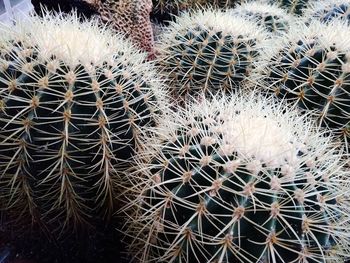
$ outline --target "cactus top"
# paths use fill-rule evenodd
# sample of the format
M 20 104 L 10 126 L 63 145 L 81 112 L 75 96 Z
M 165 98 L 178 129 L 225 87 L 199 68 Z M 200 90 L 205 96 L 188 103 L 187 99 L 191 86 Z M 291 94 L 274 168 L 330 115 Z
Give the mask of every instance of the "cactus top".
M 180 35 L 183 33 L 187 33 L 190 28 L 202 27 L 214 32 L 220 32 L 224 35 L 242 36 L 245 37 L 249 36 L 249 38 L 254 39 L 261 39 L 265 37 L 262 28 L 258 27 L 254 22 L 248 21 L 243 18 L 239 17 L 233 17 L 227 12 L 219 10 L 215 10 L 208 8 L 210 9 L 205 9 L 199 10 L 195 12 L 189 12 L 182 14 L 180 18 L 175 22 L 172 23 L 169 32 L 170 36 L 165 35 L 165 37 L 171 39 L 174 35 Z M 168 43 L 164 43 L 165 45 Z
M 272 32 L 281 31 L 287 31 L 293 22 L 294 16 L 290 14 L 285 10 L 279 7 L 275 4 L 271 4 L 262 2 L 263 3 L 255 2 L 246 2 L 238 5 L 230 11 L 233 15 L 237 15 L 242 16 L 247 19 L 255 21 L 260 25 L 264 25 L 266 28 Z
M 122 35 L 112 33 L 106 28 L 101 28 L 96 20 L 92 20 L 81 23 L 78 18 L 77 14 L 66 15 L 60 14 L 53 16 L 48 13 L 42 18 L 34 16 L 24 21 L 19 22 L 13 27 L 1 27 L 1 45 L 6 48 L 6 42 L 11 49 L 13 45 L 12 41 L 18 41 L 28 48 L 35 48 L 38 54 L 38 60 L 47 61 L 54 56 L 58 60 L 65 62 L 69 66 L 74 67 L 79 64 L 86 66 L 89 65 L 99 66 L 105 63 L 109 63 L 112 67 L 121 61 L 133 61 L 133 66 L 138 67 L 145 58 L 145 54 L 141 54 L 130 42 L 123 39 Z M 118 55 L 118 62 L 114 59 Z

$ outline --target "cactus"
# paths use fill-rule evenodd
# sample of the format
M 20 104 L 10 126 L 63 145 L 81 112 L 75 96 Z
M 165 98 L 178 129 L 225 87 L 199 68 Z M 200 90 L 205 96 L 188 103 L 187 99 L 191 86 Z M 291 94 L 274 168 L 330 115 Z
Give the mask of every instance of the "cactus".
M 298 15 L 302 15 L 303 13 L 303 9 L 304 9 L 308 6 L 309 2 L 309 0 L 268 0 L 267 1 L 272 4 L 276 4 L 281 7 L 285 9 L 290 13 Z
M 340 262 L 350 250 L 347 231 L 349 216 L 347 209 L 348 195 L 347 184 L 344 180 L 346 174 L 341 157 L 332 143 L 331 139 L 313 128 L 312 123 L 305 115 L 301 117 L 284 105 L 270 98 L 233 95 L 230 101 L 226 98 L 203 100 L 199 103 L 190 103 L 184 112 L 179 112 L 162 123 L 158 132 L 161 142 L 156 138 L 149 137 L 149 150 L 138 158 L 138 167 L 147 181 L 138 185 L 138 197 L 133 201 L 136 207 L 130 219 L 127 234 L 135 239 L 131 244 L 131 253 L 142 262 L 240 262 L 249 263 L 264 262 L 268 263 L 295 262 Z
M 304 16 L 306 17 L 306 21 L 309 22 L 314 19 L 317 19 L 324 23 L 327 23 L 331 21 L 336 18 L 337 19 L 346 20 L 350 25 L 350 0 L 325 0 L 323 1 L 316 1 L 312 2 L 308 8 L 304 10 Z
M 259 25 L 263 26 L 270 32 L 274 35 L 277 33 L 284 32 L 288 31 L 290 26 L 294 23 L 294 17 L 286 12 L 284 9 L 280 8 L 276 5 L 272 4 L 256 2 L 246 2 L 239 5 L 230 11 L 231 14 L 235 16 L 241 16 L 248 20 L 253 20 Z
M 345 139 L 345 145 L 347 148 L 347 142 L 350 132 L 350 98 L 348 90 L 349 84 L 350 60 L 350 45 L 348 39 L 350 33 L 350 29 L 346 22 L 338 21 L 325 25 L 318 21 L 315 21 L 308 27 L 302 24 L 296 27 L 287 35 L 278 41 L 274 40 L 274 45 L 267 45 L 260 60 L 260 65 L 256 66 L 259 76 L 255 81 L 261 83 L 265 82 L 262 87 L 264 89 L 269 85 L 269 90 L 274 92 L 278 97 L 283 98 L 297 105 L 301 111 L 313 111 L 315 117 L 319 125 L 332 130 L 332 132 L 340 136 Z
M 244 78 L 251 73 L 251 63 L 259 53 L 259 45 L 268 35 L 252 21 L 248 21 L 240 17 L 235 17 L 224 11 L 207 9 L 209 10 L 199 10 L 194 13 L 185 13 L 169 26 L 160 38 L 160 43 L 157 49 L 159 53 L 158 59 L 160 66 L 172 89 L 171 93 L 176 97 L 181 97 L 187 94 L 193 94 L 202 90 L 214 92 L 220 89 L 230 91 L 239 86 Z
M 159 113 L 164 99 L 162 86 L 155 76 L 155 72 L 152 64 L 144 62 L 145 56 L 119 35 L 114 35 L 109 30 L 100 28 L 95 20 L 79 23 L 77 14 L 52 16 L 47 13 L 43 18 L 31 17 L 28 21 L 20 22 L 13 28 L 2 27 L 0 63 L 0 191 L 1 208 L 14 217 L 30 217 L 36 222 L 41 221 L 62 229 L 84 225 L 102 217 L 108 219 L 115 210 L 118 204 L 116 200 L 121 171 L 128 166 L 133 155 L 141 146 L 139 142 L 139 131 L 149 125 L 156 125 L 154 116 Z
M 174 14 L 174 10 L 176 15 L 179 10 L 181 10 L 198 7 L 199 6 L 212 6 L 218 8 L 227 8 L 232 7 L 239 1 L 235 0 L 208 0 L 210 1 L 204 0 L 176 0 L 172 1 L 162 0 L 153 0 L 153 4 L 154 8 L 155 11 L 161 13 L 170 12 Z

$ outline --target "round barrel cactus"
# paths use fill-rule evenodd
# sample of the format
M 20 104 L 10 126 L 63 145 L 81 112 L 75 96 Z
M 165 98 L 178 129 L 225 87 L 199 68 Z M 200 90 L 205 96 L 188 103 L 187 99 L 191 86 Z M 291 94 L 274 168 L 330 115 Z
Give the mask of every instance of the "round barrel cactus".
M 310 7 L 304 10 L 304 15 L 307 22 L 314 19 L 318 19 L 322 22 L 327 23 L 335 19 L 345 20 L 350 24 L 350 0 L 325 0 L 323 1 L 317 1 L 311 2 Z
M 256 81 L 261 83 L 264 82 L 262 89 L 273 91 L 280 98 L 285 99 L 297 105 L 302 112 L 307 112 L 312 111 L 320 126 L 326 127 L 336 134 L 342 137 L 347 141 L 350 134 L 350 111 L 349 107 L 350 103 L 349 88 L 350 66 L 350 44 L 348 37 L 350 33 L 350 29 L 345 21 L 335 21 L 327 25 L 315 20 L 310 26 L 300 25 L 295 28 L 287 35 L 270 45 L 265 49 L 258 66 L 256 68 L 259 75 Z
M 203 90 L 213 92 L 220 90 L 231 91 L 240 85 L 243 80 L 249 75 L 252 69 L 252 61 L 258 56 L 259 52 L 260 43 L 267 37 L 267 33 L 253 22 L 244 19 L 240 17 L 235 17 L 224 11 L 207 9 L 209 10 L 200 10 L 193 13 L 186 13 L 179 17 L 176 22 L 172 22 L 160 38 L 158 49 L 159 54 L 158 59 L 161 68 L 172 90 L 171 91 L 174 97 L 181 97 L 187 94 L 194 94 Z
M 345 180 L 346 174 L 340 154 L 332 144 L 331 139 L 312 127 L 312 121 L 304 116 L 300 117 L 286 105 L 261 97 L 233 95 L 229 101 L 225 98 L 206 100 L 194 104 L 190 103 L 184 112 L 179 112 L 164 122 L 159 130 L 160 139 L 149 137 L 149 149 L 146 154 L 139 156 L 138 167 L 144 177 L 149 178 L 145 184 L 138 184 L 139 194 L 134 203 L 136 207 L 130 221 L 129 234 L 134 240 L 131 246 L 132 254 L 142 262 L 242 262 L 246 263 L 309 262 L 340 262 L 350 250 L 347 229 L 349 222 L 347 184 Z
M 265 3 L 261 2 L 246 2 L 239 5 L 230 11 L 232 15 L 237 16 L 241 16 L 249 20 L 255 21 L 259 25 L 263 26 L 270 32 L 274 34 L 288 31 L 289 27 L 294 25 L 293 16 L 289 14 L 283 9 L 274 4 Z
M 144 62 L 146 54 L 141 53 L 122 37 L 99 27 L 96 21 L 79 22 L 76 14 L 51 16 L 47 13 L 43 18 L 32 17 L 9 28 L 1 27 L 0 60 L 0 190 L 1 208 L 16 218 L 22 216 L 31 218 L 36 222 L 40 221 L 53 224 L 62 228 L 92 222 L 99 216 L 109 218 L 118 205 L 116 201 L 121 171 L 129 166 L 131 158 L 140 147 L 139 134 L 144 127 L 157 125 L 153 117 L 159 113 L 164 98 L 161 86 L 157 80 L 152 64 Z

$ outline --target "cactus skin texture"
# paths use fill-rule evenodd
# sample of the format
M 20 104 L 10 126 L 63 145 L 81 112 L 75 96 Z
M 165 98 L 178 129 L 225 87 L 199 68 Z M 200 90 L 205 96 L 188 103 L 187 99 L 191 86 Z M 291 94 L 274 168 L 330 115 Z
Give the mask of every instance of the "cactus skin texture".
M 283 32 L 288 32 L 289 28 L 293 23 L 293 16 L 289 14 L 283 9 L 274 4 L 255 2 L 245 2 L 231 10 L 230 13 L 235 16 L 241 16 L 245 19 L 255 21 L 259 25 L 265 28 L 274 35 Z
M 254 22 L 248 21 L 240 17 L 234 17 L 228 13 L 218 10 L 200 10 L 193 13 L 186 13 L 179 17 L 176 22 L 172 22 L 167 31 L 160 37 L 158 49 L 159 53 L 158 60 L 162 71 L 167 79 L 173 96 L 177 98 L 189 94 L 194 94 L 203 90 L 213 92 L 220 90 L 231 91 L 240 85 L 244 78 L 250 74 L 252 61 L 258 56 L 258 46 L 267 36 L 263 29 L 257 26 Z
M 312 2 L 308 8 L 303 12 L 307 22 L 311 20 L 316 19 L 324 23 L 327 23 L 335 19 L 345 20 L 350 24 L 350 0 L 325 0 L 323 1 L 316 1 Z
M 96 21 L 90 21 L 80 24 L 76 15 L 52 16 L 48 14 L 43 18 L 33 17 L 13 28 L 1 28 L 6 34 L 2 35 L 0 62 L 1 66 L 0 77 L 0 176 L 0 197 L 2 208 L 15 217 L 27 217 L 53 225 L 61 231 L 68 227 L 74 229 L 79 226 L 84 226 L 102 218 L 108 220 L 118 205 L 116 198 L 120 181 L 120 171 L 129 166 L 130 159 L 139 147 L 139 134 L 142 127 L 155 125 L 154 117 L 159 111 L 160 100 L 156 97 L 162 93 L 162 87 L 157 83 L 151 64 L 143 62 L 146 56 L 133 48 L 131 43 L 107 30 L 99 28 Z
M 302 15 L 303 13 L 303 9 L 304 9 L 308 6 L 309 2 L 309 0 L 268 0 L 270 4 L 276 4 L 281 7 L 287 10 L 289 13 L 297 15 Z
M 345 139 L 345 145 L 347 148 L 347 142 L 350 132 L 350 106 L 349 86 L 350 68 L 349 54 L 350 47 L 348 39 L 350 31 L 345 21 L 335 21 L 327 25 L 316 21 L 308 27 L 301 25 L 295 28 L 289 35 L 284 37 L 282 43 L 275 42 L 274 46 L 266 49 L 266 54 L 261 55 L 261 61 L 264 67 L 256 66 L 263 80 L 256 80 L 261 83 L 266 81 L 262 88 L 265 90 L 267 85 L 277 96 L 297 105 L 302 112 L 312 111 L 319 125 L 330 129 L 336 134 Z
M 186 112 L 178 113 L 160 126 L 159 134 L 163 142 L 157 143 L 153 137 L 149 141 L 154 147 L 138 159 L 139 172 L 150 179 L 139 188 L 139 196 L 134 201 L 136 208 L 130 220 L 129 235 L 135 239 L 131 247 L 132 254 L 142 262 L 225 262 L 236 263 L 317 262 L 340 262 L 349 250 L 348 234 L 343 230 L 348 226 L 349 215 L 347 211 L 348 194 L 345 188 L 347 184 L 343 179 L 346 173 L 342 168 L 341 157 L 331 143 L 329 138 L 314 130 L 310 119 L 299 116 L 285 105 L 259 97 L 233 95 L 232 99 L 211 99 L 188 105 Z

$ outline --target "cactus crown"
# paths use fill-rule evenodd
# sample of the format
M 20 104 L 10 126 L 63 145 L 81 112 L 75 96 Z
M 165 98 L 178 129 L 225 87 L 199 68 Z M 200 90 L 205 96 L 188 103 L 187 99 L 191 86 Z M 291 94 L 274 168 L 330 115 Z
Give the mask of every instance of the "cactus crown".
M 145 155 L 139 156 L 138 168 L 149 180 L 139 188 L 139 195 L 135 202 L 137 208 L 130 220 L 129 234 L 135 239 L 132 247 L 143 262 L 282 262 L 328 262 L 328 260 L 340 260 L 349 250 L 348 242 L 343 243 L 347 235 L 344 231 L 349 219 L 345 206 L 346 193 L 344 179 L 345 173 L 341 157 L 330 143 L 330 139 L 312 128 L 312 124 L 308 118 L 299 116 L 289 110 L 288 105 L 278 104 L 273 100 L 260 97 L 245 96 L 239 97 L 235 95 L 229 100 L 213 98 L 189 105 L 184 113 L 174 113 L 171 119 L 165 120 L 158 132 L 162 143 L 153 138 L 149 138 L 151 147 Z
M 0 198 L 4 209 L 13 210 L 16 216 L 29 213 L 37 221 L 46 218 L 58 225 L 65 226 L 93 219 L 90 213 L 109 214 L 114 211 L 121 167 L 128 165 L 129 159 L 139 147 L 139 134 L 142 127 L 155 124 L 155 117 L 165 99 L 163 89 L 156 77 L 152 64 L 144 62 L 145 56 L 119 35 L 114 35 L 106 29 L 99 28 L 96 21 L 79 22 L 76 14 L 54 16 L 47 14 L 43 18 L 33 17 L 10 28 L 1 27 L 0 82 L 0 162 L 1 187 Z
M 241 17 L 235 17 L 226 12 L 218 10 L 207 9 L 205 10 L 199 10 L 193 13 L 185 13 L 178 18 L 176 22 L 172 22 L 170 26 L 161 37 L 159 47 L 159 62 L 163 70 L 167 77 L 170 86 L 174 88 L 173 92 L 175 96 L 184 95 L 188 93 L 193 94 L 201 90 L 210 91 L 214 91 L 219 89 L 230 90 L 239 85 L 246 75 L 250 74 L 252 61 L 258 55 L 259 45 L 262 40 L 268 36 L 262 28 L 257 26 L 254 22 L 248 21 Z

